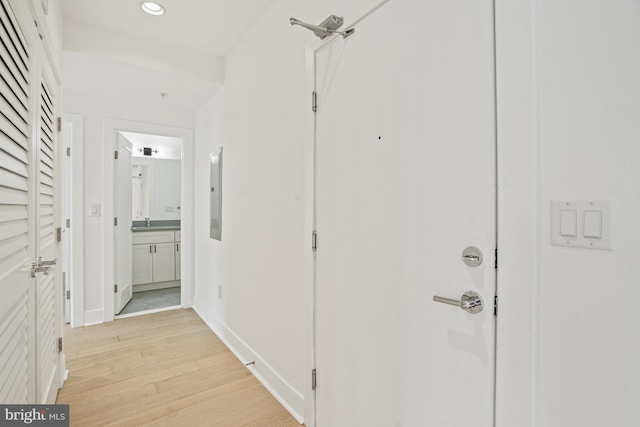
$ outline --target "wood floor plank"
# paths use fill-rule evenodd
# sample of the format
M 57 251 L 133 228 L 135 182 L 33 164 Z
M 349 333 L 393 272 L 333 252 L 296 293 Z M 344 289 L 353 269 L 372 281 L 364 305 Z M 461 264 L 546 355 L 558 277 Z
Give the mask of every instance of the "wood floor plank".
M 173 310 L 123 319 L 101 325 L 65 330 L 65 353 L 70 374 L 65 386 L 59 391 L 57 403 L 70 404 L 71 426 L 134 426 L 291 427 L 300 425 L 255 378 L 212 332 L 193 310 Z

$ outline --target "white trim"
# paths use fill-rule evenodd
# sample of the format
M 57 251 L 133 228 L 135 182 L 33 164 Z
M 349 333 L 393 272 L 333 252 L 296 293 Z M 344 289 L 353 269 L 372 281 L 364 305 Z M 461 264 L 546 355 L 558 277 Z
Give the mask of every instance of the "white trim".
M 83 174 L 84 120 L 83 115 L 67 113 L 63 113 L 63 124 L 69 124 L 71 129 L 70 142 L 71 155 L 70 198 L 70 218 L 71 222 L 70 235 L 70 246 L 71 258 L 69 283 L 71 292 L 70 305 L 71 316 L 70 323 L 71 327 L 79 327 L 84 325 L 84 286 L 85 282 L 84 269 L 84 216 L 83 207 L 84 181 Z
M 298 391 L 272 368 L 265 360 L 239 337 L 223 322 L 210 310 L 205 307 L 201 307 L 196 300 L 193 309 L 217 336 L 241 362 L 245 365 L 250 362 L 256 362 L 247 368 L 256 378 L 300 424 L 304 424 L 303 412 L 305 405 L 304 396 Z
M 304 318 L 304 388 L 304 417 L 308 427 L 315 427 L 315 393 L 312 389 L 311 380 L 311 373 L 315 366 L 315 254 L 312 250 L 312 233 L 316 228 L 315 205 L 315 114 L 311 109 L 310 103 L 304 118 L 305 139 L 304 144 L 304 192 L 305 196 L 304 205 L 304 228 L 305 232 L 303 254 L 303 296 Z M 308 44 L 305 51 L 306 80 L 305 85 L 311 103 L 311 93 L 316 90 L 315 79 L 315 49 Z
M 104 280 L 103 284 L 104 294 L 104 322 L 114 321 L 113 283 L 114 271 L 114 231 L 113 227 L 114 209 L 114 162 L 115 132 L 120 131 L 168 136 L 182 139 L 181 198 L 181 298 L 182 306 L 186 308 L 193 306 L 194 284 L 194 262 L 193 258 L 194 246 L 194 138 L 192 129 L 105 118 L 103 124 L 104 169 L 103 220 Z
M 305 173 L 304 182 L 304 227 L 305 232 L 303 252 L 304 256 L 303 279 L 304 335 L 305 352 L 304 357 L 304 417 L 307 427 L 315 427 L 315 393 L 311 386 L 311 372 L 315 367 L 315 255 L 311 249 L 312 231 L 316 230 L 315 203 L 315 135 L 316 129 L 315 114 L 311 108 L 311 93 L 316 90 L 315 63 L 316 53 L 333 41 L 339 35 L 335 35 L 322 40 L 314 37 L 307 43 L 305 53 L 305 87 L 308 98 L 308 106 L 305 110 L 303 129 L 304 133 L 304 169 Z M 372 0 L 365 4 L 359 3 L 351 6 L 345 11 L 338 11 L 349 23 L 342 28 L 347 29 L 354 27 L 365 18 L 391 0 Z M 320 235 L 318 239 L 320 246 L 322 239 Z
M 154 290 L 166 289 L 171 288 L 180 287 L 181 285 L 180 280 L 176 280 L 172 281 L 160 282 L 153 283 L 137 284 L 133 285 L 132 293 Z
M 497 131 L 498 187 L 498 229 L 499 267 L 497 271 L 499 300 L 497 331 L 496 427 L 534 427 L 538 425 L 537 353 L 539 349 L 537 331 L 540 314 L 538 289 L 540 258 L 540 205 L 539 182 L 540 172 L 539 159 L 540 151 L 537 134 L 537 65 L 535 49 L 535 0 L 514 1 L 510 0 L 495 0 L 496 19 Z
M 91 326 L 100 324 L 104 323 L 104 311 L 101 309 L 95 309 L 97 310 L 92 310 L 84 312 L 84 326 Z
M 161 312 L 175 310 L 184 308 L 180 305 L 176 305 L 174 306 L 157 308 L 155 309 L 145 310 L 137 312 L 119 315 L 115 315 L 115 319 L 123 319 L 133 317 Z

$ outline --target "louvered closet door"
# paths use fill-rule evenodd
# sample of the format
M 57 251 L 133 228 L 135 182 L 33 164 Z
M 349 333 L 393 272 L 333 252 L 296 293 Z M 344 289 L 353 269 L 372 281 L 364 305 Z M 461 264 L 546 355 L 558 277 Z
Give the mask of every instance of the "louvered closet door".
M 47 261 L 56 260 L 58 256 L 58 245 L 56 233 L 57 216 L 55 190 L 57 183 L 56 157 L 57 135 L 55 124 L 55 102 L 56 96 L 54 80 L 48 67 L 44 66 L 39 82 L 37 144 L 37 167 L 38 171 L 37 206 L 36 255 Z M 57 265 L 53 265 L 53 270 L 47 275 L 39 273 L 36 277 L 37 301 L 37 360 L 39 401 L 53 404 L 58 387 L 58 338 L 61 334 L 59 328 L 62 296 L 57 279 Z
M 45 261 L 56 261 L 58 252 L 56 202 L 56 131 L 55 124 L 56 99 L 58 86 L 43 51 L 34 43 L 31 51 L 19 22 L 10 5 L 20 3 L 10 0 L 0 0 L 0 403 L 54 403 L 59 384 L 60 360 L 57 343 L 61 335 L 62 317 L 62 292 L 55 265 L 46 273 L 37 273 L 33 278 L 30 265 L 39 256 Z M 35 58 L 42 58 L 39 66 Z M 29 20 L 23 25 L 33 25 Z M 36 44 L 40 41 L 33 37 Z
M 30 80 L 31 60 L 27 43 L 7 0 L 0 0 L 0 295 L 0 388 L 0 403 L 30 403 L 35 399 L 35 376 L 33 372 L 35 361 L 33 334 L 35 323 L 35 301 L 34 282 L 28 268 L 34 256 L 34 238 L 35 217 L 29 214 L 34 211 L 33 183 L 34 171 L 32 157 L 31 123 L 32 87 Z

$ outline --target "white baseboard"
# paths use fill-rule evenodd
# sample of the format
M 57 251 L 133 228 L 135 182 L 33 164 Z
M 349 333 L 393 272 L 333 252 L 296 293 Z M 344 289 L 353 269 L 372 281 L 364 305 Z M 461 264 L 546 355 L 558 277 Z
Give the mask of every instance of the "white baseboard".
M 85 311 L 84 318 L 84 326 L 90 326 L 104 323 L 104 310 L 102 309 L 95 310 Z
M 176 306 L 165 307 L 153 309 L 137 312 L 119 315 L 117 315 L 113 318 L 116 320 L 139 316 L 144 315 L 161 312 L 175 310 L 184 308 L 180 305 L 174 305 Z
M 175 287 L 181 287 L 181 280 L 173 281 L 160 282 L 141 284 L 132 285 L 133 293 L 152 290 L 165 289 Z
M 304 398 L 303 394 L 296 390 L 250 347 L 243 341 L 231 330 L 210 310 L 200 305 L 196 300 L 193 307 L 196 312 L 210 328 L 240 361 L 244 364 L 251 362 L 256 363 L 247 367 L 260 382 L 283 406 L 301 425 L 304 421 L 303 415 L 304 411 Z

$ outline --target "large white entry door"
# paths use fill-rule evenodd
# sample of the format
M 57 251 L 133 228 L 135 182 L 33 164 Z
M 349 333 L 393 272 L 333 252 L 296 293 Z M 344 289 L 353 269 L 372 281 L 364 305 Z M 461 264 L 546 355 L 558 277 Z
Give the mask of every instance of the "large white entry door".
M 316 423 L 318 427 L 362 426 L 383 427 L 486 427 L 493 426 L 495 345 L 494 297 L 496 293 L 495 255 L 496 229 L 493 13 L 491 0 L 447 0 L 415 1 L 391 0 L 359 22 L 353 35 L 346 39 L 339 37 L 316 51 L 316 88 L 318 99 L 316 118 L 316 280 L 315 365 L 317 370 Z M 459 300 L 466 291 L 477 292 L 484 300 L 484 310 L 476 314 L 432 299 L 436 296 Z M 481 265 L 473 267 L 463 262 L 463 249 L 474 246 L 484 254 Z M 466 261 L 478 262 L 472 253 Z

